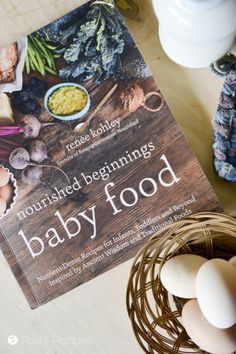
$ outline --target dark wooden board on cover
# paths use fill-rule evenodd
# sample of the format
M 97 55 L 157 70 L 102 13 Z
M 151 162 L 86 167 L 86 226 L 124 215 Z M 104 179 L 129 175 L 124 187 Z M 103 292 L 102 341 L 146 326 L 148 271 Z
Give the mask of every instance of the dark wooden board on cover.
M 87 185 L 82 182 L 83 186 L 74 198 L 66 198 L 28 217 L 21 222 L 16 215 L 20 211 L 43 199 L 45 195 L 53 193 L 52 187 L 64 188 L 68 183 L 61 173 L 50 168 L 44 169 L 44 178 L 47 184 L 41 183 L 34 188 L 21 184 L 19 173 L 12 171 L 17 176 L 19 187 L 17 201 L 12 212 L 0 221 L 0 229 L 3 235 L 1 247 L 32 308 L 36 307 L 112 268 L 134 256 L 146 238 L 124 247 L 125 242 L 134 238 L 138 234 L 133 234 L 113 244 L 111 248 L 120 246 L 120 250 L 83 269 L 80 273 L 74 274 L 58 285 L 50 286 L 47 279 L 39 283 L 36 278 L 45 274 L 74 259 L 95 249 L 116 236 L 127 232 L 148 219 L 167 211 L 170 206 L 180 204 L 194 195 L 198 201 L 190 207 L 193 213 L 201 211 L 219 211 L 221 207 L 208 181 L 186 142 L 166 103 L 160 111 L 156 113 L 148 111 L 141 106 L 134 114 L 124 110 L 120 97 L 121 92 L 131 84 L 138 83 L 143 89 L 145 93 L 158 90 L 152 78 L 119 81 L 117 90 L 92 121 L 90 127 L 95 130 L 100 124 L 121 117 L 121 128 L 138 119 L 139 123 L 104 142 L 87 152 L 64 163 L 60 166 L 68 175 L 71 180 L 75 176 L 82 181 L 80 173 L 91 174 L 104 166 L 105 162 L 110 163 L 126 155 L 126 151 L 130 152 L 150 142 L 154 143 L 155 149 L 149 159 L 141 158 L 123 167 L 111 174 L 110 178 L 105 181 L 99 180 Z M 80 234 L 72 239 L 66 241 L 54 249 L 46 247 L 43 254 L 33 259 L 18 232 L 22 228 L 29 239 L 35 236 L 41 237 L 46 244 L 45 232 L 52 226 L 63 236 L 63 228 L 54 214 L 58 209 L 65 219 L 75 217 L 79 213 L 88 209 L 96 203 L 97 237 L 90 240 L 91 228 L 82 222 Z M 42 130 L 40 138 L 45 141 L 50 152 L 55 156 L 55 148 L 59 149 L 64 148 L 59 156 L 64 157 L 66 143 L 74 141 L 79 135 L 73 135 L 73 128 L 78 122 L 67 123 L 58 121 L 58 125 L 48 127 Z M 169 188 L 165 188 L 158 184 L 158 173 L 164 166 L 160 159 L 163 153 L 167 156 L 176 175 L 181 178 L 180 182 Z M 113 86 L 116 82 L 109 80 L 97 87 L 92 80 L 85 85 L 90 93 L 92 104 L 90 110 L 85 119 L 90 115 L 105 95 Z M 157 181 L 158 189 L 155 195 L 149 198 L 142 196 L 138 191 L 139 182 L 146 177 L 152 178 Z M 135 206 L 130 208 L 121 205 L 119 201 L 119 193 L 126 188 L 133 188 L 138 192 L 139 200 Z M 106 202 L 104 187 L 108 182 L 115 182 L 115 187 L 110 189 L 111 195 L 116 195 L 116 204 L 118 208 L 122 208 L 122 212 L 114 216 L 113 211 L 110 204 Z M 75 264 L 74 268 L 83 267 L 86 262 L 92 261 L 106 250 L 105 248 L 96 255 L 91 255 Z M 47 74 L 46 80 L 50 86 L 60 82 L 59 78 Z M 40 118 L 43 121 L 53 121 L 49 114 L 44 109 Z M 99 138 L 95 138 L 83 145 L 83 148 L 107 136 L 106 132 Z M 63 272 L 54 275 L 50 280 L 69 272 L 69 268 Z M 153 105 L 158 103 L 152 98 L 148 104 Z M 21 118 L 19 112 L 15 112 L 15 117 Z M 168 220 L 168 214 L 162 221 Z M 24 81 L 29 81 L 26 75 Z

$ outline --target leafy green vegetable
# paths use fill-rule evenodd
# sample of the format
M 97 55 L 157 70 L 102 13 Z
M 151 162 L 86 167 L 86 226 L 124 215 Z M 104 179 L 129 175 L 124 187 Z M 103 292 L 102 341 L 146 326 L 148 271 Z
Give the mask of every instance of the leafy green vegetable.
M 86 4 L 76 9 L 44 27 L 34 33 L 43 40 L 54 44 L 59 45 L 65 46 L 70 38 L 72 36 L 76 33 L 77 29 L 76 25 L 79 21 L 83 19 L 89 9 L 89 5 Z
M 64 58 L 68 66 L 60 70 L 60 76 L 64 79 L 74 78 L 84 81 L 92 78 L 96 78 L 96 83 L 100 83 L 109 78 L 121 78 L 123 73 L 121 61 L 121 55 L 124 50 L 126 42 L 125 34 L 126 28 L 124 25 L 123 20 L 115 6 L 114 7 L 108 6 L 114 3 L 112 0 L 107 0 L 108 4 L 101 4 L 91 3 L 89 10 L 84 18 L 78 25 L 78 29 L 72 43 L 68 44 L 64 54 Z

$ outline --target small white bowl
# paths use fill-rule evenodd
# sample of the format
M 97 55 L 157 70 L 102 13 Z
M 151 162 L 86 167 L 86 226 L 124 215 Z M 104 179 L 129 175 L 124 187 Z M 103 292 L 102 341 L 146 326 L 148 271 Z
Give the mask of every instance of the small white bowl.
M 69 121 L 83 118 L 88 112 L 91 104 L 90 97 L 88 92 L 85 87 L 75 83 L 63 83 L 52 86 L 47 92 L 44 98 L 44 105 L 49 114 L 55 118 L 65 121 Z M 86 104 L 84 108 L 78 112 L 71 115 L 57 115 L 52 113 L 48 106 L 48 101 L 50 96 L 57 90 L 62 87 L 66 87 L 67 86 L 76 87 L 78 88 L 86 94 L 87 99 Z

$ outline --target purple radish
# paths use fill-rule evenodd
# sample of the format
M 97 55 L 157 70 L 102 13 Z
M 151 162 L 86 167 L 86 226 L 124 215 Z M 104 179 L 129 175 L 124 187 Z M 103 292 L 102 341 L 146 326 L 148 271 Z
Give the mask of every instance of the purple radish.
M 32 185 L 36 184 L 39 182 L 41 182 L 41 178 L 43 174 L 43 170 L 42 167 L 36 166 L 27 166 L 23 171 L 22 169 L 21 178 L 22 176 L 22 181 L 27 184 Z
M 24 133 L 24 128 L 20 126 L 2 126 L 4 125 L 0 126 L 0 134 L 1 138 L 3 136 L 9 137 L 7 136 L 16 136 L 21 134 Z
M 24 130 L 23 134 L 26 139 L 29 139 L 38 137 L 41 128 L 41 124 L 37 118 L 32 115 L 25 115 L 21 120 L 21 124 L 24 129 Z
M 46 145 L 43 141 L 39 140 L 33 140 L 30 145 L 29 152 L 31 161 L 38 162 L 40 163 L 48 158 Z
M 25 115 L 21 120 L 19 124 L 17 125 L 8 126 L 4 126 L 4 125 L 0 126 L 0 137 L 5 136 L 15 136 L 23 134 L 26 140 L 27 139 L 32 139 L 38 137 L 40 130 L 46 127 L 51 126 L 57 125 L 60 123 L 41 123 L 37 118 L 32 115 Z
M 17 148 L 12 151 L 9 158 L 9 162 L 12 167 L 18 170 L 22 170 L 28 166 L 29 165 L 30 157 L 28 151 L 24 148 L 20 148 Z
M 66 178 L 69 183 L 70 183 L 70 181 L 67 175 L 63 170 L 58 167 L 52 165 L 48 165 L 31 163 L 30 160 L 30 156 L 28 152 L 25 148 L 17 148 L 11 152 L 9 159 L 9 162 L 12 167 L 18 170 L 22 170 L 29 166 L 33 166 L 45 168 L 52 168 L 57 170 L 61 172 Z
M 21 147 L 22 146 L 18 143 L 7 139 L 2 139 L 0 136 L 0 161 L 8 162 L 9 161 L 9 157 L 12 151 L 17 147 Z
M 37 138 L 39 134 L 41 129 L 46 127 L 49 126 L 53 126 L 59 124 L 57 123 L 41 123 L 35 116 L 28 114 L 30 115 L 26 115 L 21 119 L 20 124 L 21 128 L 23 128 L 23 134 L 26 139 L 30 139 Z

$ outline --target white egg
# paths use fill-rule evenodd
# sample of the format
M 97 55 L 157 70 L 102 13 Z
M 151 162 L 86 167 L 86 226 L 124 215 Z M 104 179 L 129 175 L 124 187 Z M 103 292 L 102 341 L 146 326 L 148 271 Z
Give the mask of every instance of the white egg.
M 230 263 L 236 267 L 236 256 L 232 257 L 229 261 Z
M 209 353 L 218 354 L 225 354 L 234 353 L 236 350 L 236 324 L 230 328 L 224 329 L 217 328 L 213 326 L 206 320 L 201 311 L 198 303 L 196 299 L 187 302 L 184 306 L 182 312 L 182 318 L 184 327 L 189 336 L 196 345 L 203 350 Z
M 199 269 L 207 260 L 206 258 L 197 255 L 187 254 L 183 254 L 174 257 L 167 261 L 162 268 L 160 275 L 161 281 L 166 290 L 167 290 L 172 294 L 179 297 L 188 299 L 196 297 L 195 282 L 197 273 Z
M 222 259 L 212 259 L 201 266 L 196 278 L 196 287 L 197 299 L 202 312 L 208 321 L 214 326 L 218 328 L 228 328 L 232 326 L 236 323 L 236 270 L 234 266 L 228 262 Z

